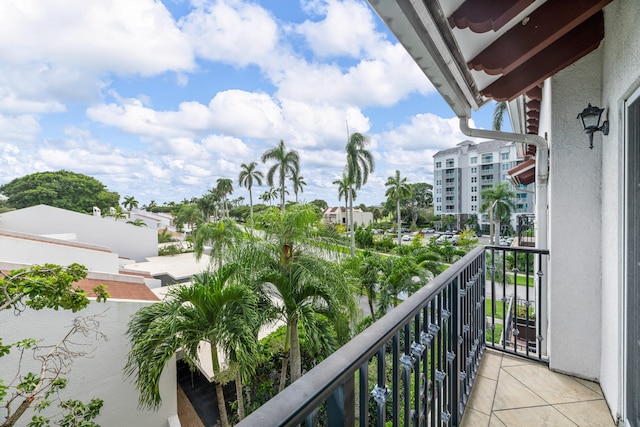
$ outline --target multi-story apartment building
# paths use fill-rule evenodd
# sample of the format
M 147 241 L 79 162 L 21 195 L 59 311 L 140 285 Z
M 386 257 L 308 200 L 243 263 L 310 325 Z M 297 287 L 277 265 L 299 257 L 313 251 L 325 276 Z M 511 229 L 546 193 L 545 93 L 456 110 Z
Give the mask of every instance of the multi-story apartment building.
M 476 214 L 481 227 L 488 230 L 489 226 L 488 213 L 481 211 L 482 201 L 481 191 L 486 188 L 490 188 L 495 184 L 501 182 L 509 182 L 516 195 L 513 201 L 516 208 L 512 213 L 512 225 L 515 226 L 515 217 L 520 214 L 533 212 L 534 204 L 533 186 L 521 184 L 516 185 L 510 179 L 508 171 L 523 162 L 518 157 L 516 144 L 510 142 L 494 141 L 487 141 L 476 143 L 466 140 L 453 148 L 437 152 L 434 156 L 434 184 L 433 189 L 434 215 L 454 215 L 457 220 L 456 228 L 460 228 L 470 216 Z

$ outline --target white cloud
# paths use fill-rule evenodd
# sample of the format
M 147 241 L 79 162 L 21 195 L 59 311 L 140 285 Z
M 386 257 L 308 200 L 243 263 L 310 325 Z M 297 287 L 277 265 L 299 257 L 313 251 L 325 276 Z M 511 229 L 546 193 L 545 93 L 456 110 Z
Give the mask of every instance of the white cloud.
M 375 25 L 371 11 L 364 3 L 350 0 L 344 1 L 329 0 L 320 2 L 308 3 L 307 10 L 321 15 L 325 18 L 316 22 L 308 20 L 297 26 L 296 30 L 304 35 L 310 47 L 315 54 L 323 57 L 330 56 L 350 56 L 356 58 L 360 57 L 363 53 L 372 51 L 371 46 L 377 44 L 381 39 L 381 34 L 375 31 Z
M 37 120 L 34 116 L 28 115 L 9 116 L 0 114 L 0 141 L 29 141 L 34 139 L 41 130 L 40 126 Z
M 191 48 L 186 37 L 182 34 L 165 6 L 160 2 L 149 0 L 97 0 L 88 2 L 84 0 L 60 0 L 53 2 L 45 2 L 34 0 L 6 0 L 0 3 L 0 55 L 4 63 L 25 64 L 34 63 L 45 64 L 56 64 L 63 68 L 98 73 L 105 71 L 114 71 L 119 74 L 139 74 L 147 76 L 170 70 L 191 70 L 194 66 Z
M 221 0 L 209 3 L 205 2 L 181 21 L 180 25 L 185 34 L 189 36 L 191 42 L 199 56 L 211 61 L 219 61 L 242 66 L 252 63 L 259 63 L 271 54 L 278 41 L 277 26 L 272 16 L 264 9 L 258 5 L 236 1 L 225 1 Z

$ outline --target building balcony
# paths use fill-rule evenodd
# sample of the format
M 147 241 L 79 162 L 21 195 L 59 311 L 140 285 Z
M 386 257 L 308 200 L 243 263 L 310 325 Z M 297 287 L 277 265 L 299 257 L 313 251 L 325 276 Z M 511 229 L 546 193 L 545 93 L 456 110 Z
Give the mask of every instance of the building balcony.
M 549 425 L 568 426 L 614 426 L 613 421 L 598 384 L 552 372 L 548 368 L 546 326 L 548 303 L 543 297 L 549 251 L 518 247 L 487 246 L 476 248 L 287 388 L 241 422 L 240 426 L 291 426 L 303 423 L 307 426 L 388 426 L 412 425 L 429 426 L 507 426 L 542 425 L 533 420 L 555 420 Z
M 526 426 L 533 425 L 614 427 L 615 425 L 598 384 L 551 371 L 544 365 L 524 358 L 508 355 L 488 348 L 483 355 L 460 427 L 489 426 Z

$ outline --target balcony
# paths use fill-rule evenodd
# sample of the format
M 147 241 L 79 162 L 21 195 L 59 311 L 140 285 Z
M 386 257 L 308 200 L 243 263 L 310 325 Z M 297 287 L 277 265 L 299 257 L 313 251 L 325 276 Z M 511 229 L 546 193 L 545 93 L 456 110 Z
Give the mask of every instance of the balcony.
M 298 380 L 242 421 L 238 426 L 345 426 L 394 425 L 446 426 L 531 425 L 524 421 L 553 415 L 565 420 L 556 425 L 595 425 L 575 421 L 588 416 L 587 420 L 608 420 L 601 426 L 614 426 L 598 385 L 550 372 L 547 367 L 546 333 L 541 325 L 546 324 L 547 303 L 543 300 L 548 250 L 493 246 L 476 248 Z M 582 407 L 591 405 L 592 416 Z

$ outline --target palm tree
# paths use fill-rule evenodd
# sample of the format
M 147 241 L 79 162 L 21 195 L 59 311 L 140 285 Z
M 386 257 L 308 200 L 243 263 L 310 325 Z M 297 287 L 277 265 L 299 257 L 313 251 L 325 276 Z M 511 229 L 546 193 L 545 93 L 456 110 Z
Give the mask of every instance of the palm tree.
M 227 178 L 218 178 L 216 189 L 221 198 L 224 208 L 226 218 L 229 216 L 229 212 L 227 204 L 227 195 L 232 194 L 233 192 L 233 183 L 231 179 Z
M 303 187 L 307 185 L 306 181 L 305 181 L 303 176 L 299 175 L 299 171 L 296 171 L 292 174 L 291 179 L 295 196 L 295 202 L 298 203 L 298 192 L 302 193 L 303 191 Z
M 272 149 L 268 150 L 262 155 L 261 160 L 264 164 L 268 161 L 273 161 L 277 162 L 267 171 L 267 181 L 270 186 L 274 186 L 274 178 L 277 172 L 278 174 L 278 179 L 281 202 L 281 209 L 284 213 L 285 205 L 286 177 L 299 173 L 299 156 L 296 150 L 287 151 L 284 141 L 281 139 L 278 146 Z
M 298 328 L 303 327 L 310 342 L 314 343 L 327 351 L 336 345 L 331 339 L 333 335 L 326 328 L 328 323 L 320 321 L 318 316 L 329 320 L 338 333 L 338 339 L 343 342 L 348 339 L 349 325 L 355 312 L 354 291 L 356 286 L 333 259 L 336 255 L 324 248 L 329 246 L 316 244 L 323 240 L 317 225 L 316 211 L 311 204 L 293 205 L 284 212 L 274 208 L 268 209 L 262 214 L 260 223 L 269 224 L 264 230 L 264 239 L 245 241 L 231 253 L 239 257 L 238 264 L 243 264 L 254 278 L 251 282 L 256 283 L 255 293 L 272 296 L 271 301 L 280 300 L 272 306 L 272 310 L 286 325 L 284 356 L 281 369 L 280 390 L 285 386 L 288 368 L 292 383 L 301 376 L 301 358 Z
M 123 204 L 124 208 L 130 211 L 133 209 L 138 207 L 138 201 L 133 197 L 135 196 L 126 196 L 125 195 Z
M 339 202 L 344 196 L 345 202 L 345 218 L 348 212 L 348 200 L 356 200 L 356 193 L 354 189 L 350 186 L 348 178 L 345 172 L 344 174 L 343 172 L 342 179 L 337 179 L 332 182 L 333 184 L 338 185 L 338 198 Z
M 358 190 L 367 182 L 369 174 L 374 171 L 375 165 L 373 155 L 365 148 L 367 144 L 367 140 L 361 133 L 353 133 L 349 138 L 346 147 L 347 159 L 346 168 L 346 172 L 350 187 L 349 198 L 349 210 L 350 222 L 349 226 L 351 233 L 351 255 L 355 254 L 355 233 L 353 221 L 353 189 Z
M 372 320 L 375 323 L 376 317 L 374 306 L 376 300 L 377 288 L 380 282 L 383 263 L 384 261 L 381 255 L 367 251 L 362 254 L 346 258 L 342 265 L 360 280 L 361 285 L 366 294 Z
M 255 180 L 258 185 L 262 185 L 263 176 L 262 172 L 257 170 L 257 162 L 254 161 L 248 164 L 241 164 L 241 169 L 238 180 L 238 184 L 248 189 L 250 198 L 250 207 L 251 229 L 251 233 L 253 236 L 254 227 L 252 189 Z
M 122 210 L 122 208 L 118 205 L 113 208 L 110 208 L 109 212 L 104 214 L 104 216 L 109 217 L 113 217 L 116 222 L 120 219 L 125 219 L 129 216 Z
M 201 211 L 196 204 L 184 204 L 179 207 L 177 211 L 174 215 L 174 223 L 176 224 L 177 228 L 182 229 L 184 224 L 189 224 L 189 231 L 193 233 L 197 226 L 202 223 L 204 219 Z
M 387 189 L 384 196 L 393 199 L 396 203 L 398 236 L 398 246 L 401 246 L 401 220 L 400 201 L 411 196 L 411 189 L 410 184 L 407 183 L 407 178 L 401 178 L 399 169 L 395 171 L 395 176 L 389 177 L 385 185 Z
M 203 217 L 205 221 L 209 221 L 210 217 L 216 212 L 216 208 L 218 200 L 218 196 L 211 191 L 198 199 L 196 203 L 198 207 L 201 211 Z
M 223 261 L 223 254 L 239 240 L 242 238 L 242 231 L 232 219 L 226 218 L 222 218 L 214 222 L 207 222 L 198 226 L 194 234 L 194 252 L 197 260 L 200 260 L 204 252 L 206 246 L 211 245 L 210 254 L 211 259 L 217 259 L 217 268 L 221 268 Z
M 144 221 L 144 220 L 140 218 L 136 218 L 135 220 L 131 221 L 127 221 L 127 224 L 129 224 L 140 227 L 146 227 L 147 225 Z
M 495 214 L 500 222 L 501 225 L 504 220 L 511 217 L 511 211 L 516 208 L 513 199 L 516 196 L 514 191 L 509 188 L 510 183 L 504 182 L 497 183 L 492 187 L 481 190 L 480 194 L 482 198 L 481 211 L 484 212 L 488 212 L 490 217 L 490 230 L 491 243 L 495 244 L 493 219 Z
M 497 102 L 493 113 L 492 129 L 497 131 L 501 131 L 503 120 L 504 114 L 507 109 L 507 103 L 504 101 L 500 102 Z
M 131 347 L 125 369 L 126 374 L 135 378 L 136 389 L 140 392 L 139 400 L 140 406 L 157 409 L 161 403 L 159 384 L 163 370 L 178 349 L 182 349 L 188 363 L 195 369 L 199 359 L 198 351 L 203 341 L 211 346 L 210 355 L 213 367 L 218 405 L 222 427 L 229 425 L 221 379 L 221 368 L 218 350 L 228 357 L 232 352 L 236 358 L 249 358 L 255 349 L 256 336 L 255 325 L 255 294 L 247 287 L 232 281 L 237 266 L 226 265 L 214 273 L 207 271 L 193 276 L 193 285 L 173 288 L 163 301 L 144 307 L 134 314 L 129 322 L 127 333 Z
M 425 279 L 425 271 L 416 261 L 411 255 L 407 256 L 390 256 L 385 258 L 382 263 L 382 277 L 380 289 L 379 308 L 379 313 L 385 314 L 389 306 L 397 307 L 399 301 L 398 297 L 400 293 L 405 292 L 409 295 L 421 286 L 421 282 Z

